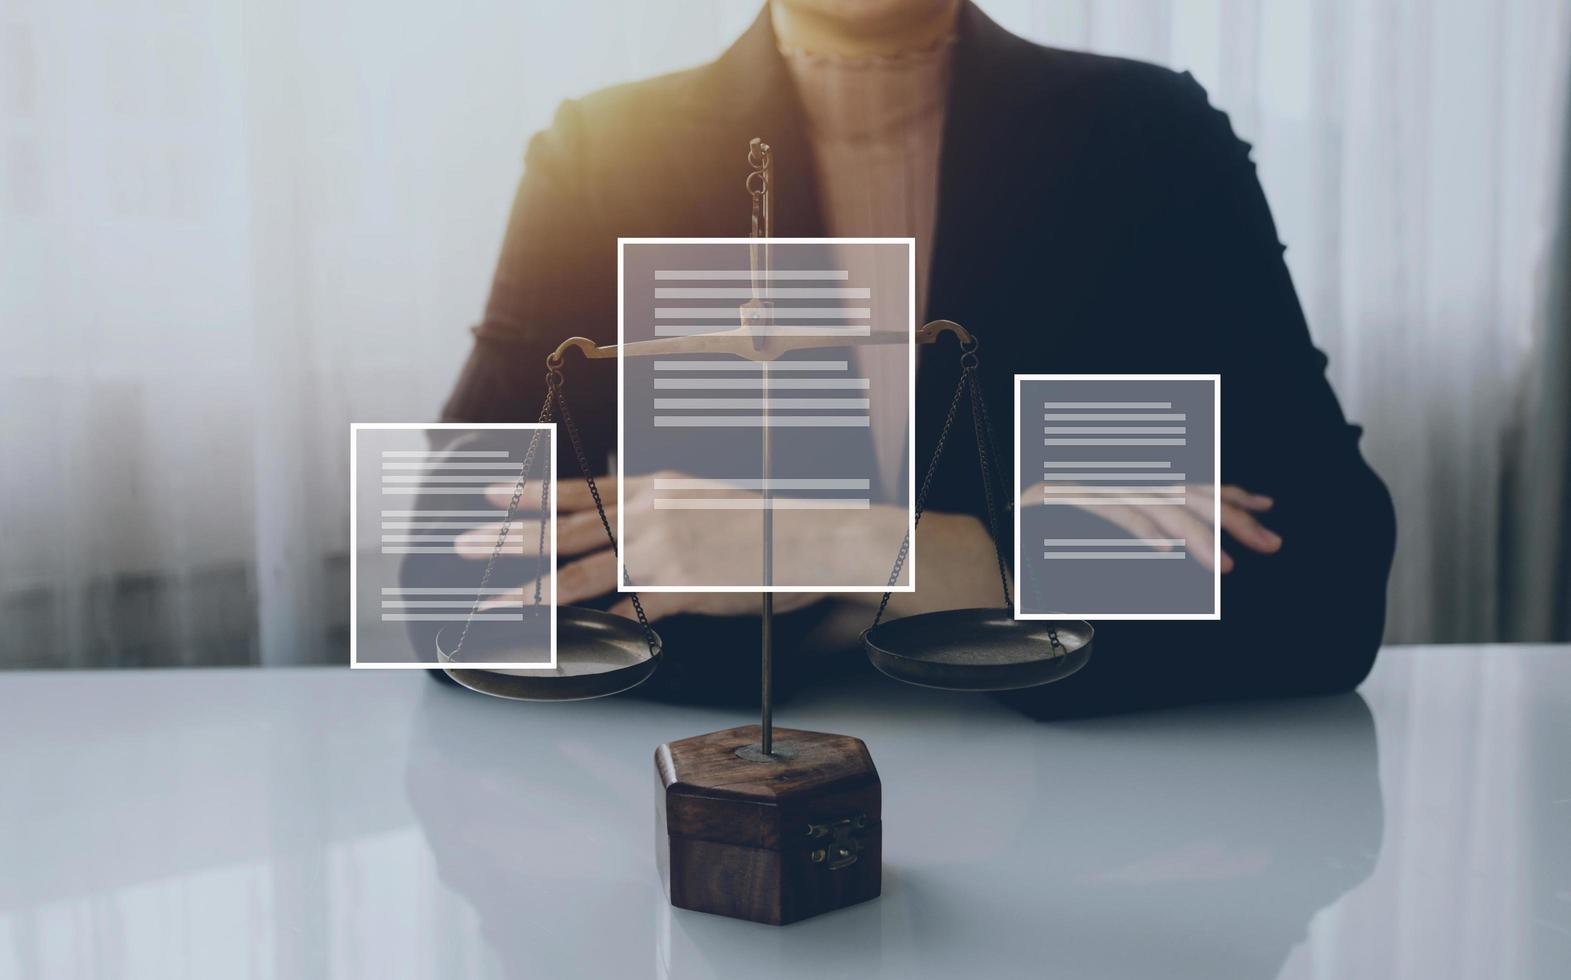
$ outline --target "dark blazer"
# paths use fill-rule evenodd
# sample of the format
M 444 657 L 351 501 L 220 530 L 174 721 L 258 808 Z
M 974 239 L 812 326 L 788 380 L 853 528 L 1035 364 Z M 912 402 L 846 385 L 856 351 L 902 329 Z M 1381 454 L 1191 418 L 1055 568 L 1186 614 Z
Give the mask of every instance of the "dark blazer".
M 1248 150 L 1191 76 L 1132 61 L 1041 47 L 1010 35 L 969 4 L 962 10 L 941 159 L 940 197 L 927 317 L 956 319 L 979 336 L 983 390 L 996 418 L 1009 418 L 1015 372 L 1219 372 L 1223 377 L 1223 480 L 1277 499 L 1267 521 L 1286 541 L 1278 555 L 1256 556 L 1233 544 L 1236 569 L 1225 578 L 1221 623 L 1099 623 L 1093 663 L 1073 678 L 1014 699 L 1046 713 L 1104 710 L 1186 699 L 1345 690 L 1365 677 L 1379 645 L 1395 531 L 1390 496 L 1358 452 L 1359 428 L 1348 424 L 1324 375 L 1326 358 L 1313 347 Z M 776 47 L 767 11 L 712 65 L 606 90 L 562 105 L 551 128 L 533 138 L 483 323 L 444 415 L 456 421 L 533 420 L 541 405 L 545 356 L 564 338 L 575 334 L 615 343 L 617 236 L 746 236 L 749 202 L 742 187 L 747 141 L 760 135 L 774 147 L 775 235 L 824 235 L 802 110 Z M 669 645 L 666 672 L 690 688 L 737 683 L 750 696 L 757 624 L 662 623 Z M 615 446 L 614 370 L 573 357 L 567 367 L 569 390 L 594 466 Z M 924 352 L 918 380 L 918 466 L 928 460 L 959 370 L 948 342 Z M 970 427 L 959 425 L 929 502 L 936 510 L 981 511 Z M 559 462 L 564 480 L 578 472 L 564 441 Z

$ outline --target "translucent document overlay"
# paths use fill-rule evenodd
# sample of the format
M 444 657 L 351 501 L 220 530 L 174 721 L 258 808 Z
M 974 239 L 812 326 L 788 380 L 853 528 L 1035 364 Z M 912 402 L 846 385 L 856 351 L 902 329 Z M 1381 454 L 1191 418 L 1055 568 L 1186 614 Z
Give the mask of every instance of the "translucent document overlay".
M 903 541 L 911 531 L 914 499 L 914 363 L 913 242 L 908 239 L 625 239 L 620 242 L 618 537 L 623 544 L 623 591 L 885 591 Z M 894 591 L 913 589 L 914 552 L 905 562 Z
M 1220 511 L 1220 377 L 1216 375 L 1015 375 L 1017 505 L 1015 511 L 1016 619 L 1220 619 L 1220 570 L 1205 566 L 1194 554 L 1198 534 L 1203 554 L 1220 552 L 1220 531 L 1211 517 Z
M 554 470 L 555 425 L 531 424 L 356 424 L 351 427 L 351 666 L 422 669 L 471 663 L 489 668 L 544 669 L 556 666 Z M 519 490 L 510 522 L 508 500 Z M 494 563 L 489 562 L 500 538 L 501 547 Z

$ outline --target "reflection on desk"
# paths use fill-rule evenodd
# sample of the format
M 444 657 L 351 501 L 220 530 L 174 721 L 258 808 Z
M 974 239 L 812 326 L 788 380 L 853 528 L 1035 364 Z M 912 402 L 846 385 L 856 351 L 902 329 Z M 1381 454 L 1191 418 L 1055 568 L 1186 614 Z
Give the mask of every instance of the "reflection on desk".
M 1571 848 L 1564 834 L 1571 781 L 1561 760 L 1571 732 L 1571 653 L 1562 648 L 1434 648 L 1388 650 L 1361 694 L 1323 700 L 1210 707 L 1071 723 L 1036 724 L 984 698 L 921 691 L 869 677 L 831 691 L 803 695 L 786 708 L 791 726 L 852 733 L 868 741 L 885 783 L 885 895 L 877 901 L 781 929 L 669 909 L 653 866 L 654 745 L 737 722 L 734 713 L 627 700 L 531 706 L 490 700 L 411 676 L 321 670 L 0 675 L 1 823 L 11 830 L 0 843 L 0 975 L 523 976 L 1200 976 L 1209 977 L 1564 976 L 1571 965 Z

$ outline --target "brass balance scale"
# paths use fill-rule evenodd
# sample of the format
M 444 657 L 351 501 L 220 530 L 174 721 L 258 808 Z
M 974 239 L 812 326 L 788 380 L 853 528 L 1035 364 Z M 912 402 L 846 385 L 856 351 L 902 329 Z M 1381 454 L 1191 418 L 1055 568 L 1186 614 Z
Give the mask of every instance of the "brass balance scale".
M 881 887 L 881 784 L 865 745 L 856 737 L 774 728 L 772 714 L 772 510 L 765 504 L 763 518 L 760 723 L 667 743 L 656 751 L 659 866 L 672 905 L 779 925 L 876 897 Z M 867 657 L 880 672 L 906 683 L 958 691 L 996 691 L 1032 687 L 1064 678 L 1086 664 L 1092 649 L 1092 627 L 1079 621 L 1016 621 L 1013 616 L 997 493 L 1014 498 L 996 464 L 1000 457 L 977 374 L 979 340 L 958 323 L 939 319 L 916 330 L 915 343 L 930 346 L 951 335 L 960 349 L 961 377 L 916 499 L 913 527 L 919 523 L 937 467 L 963 401 L 968 399 L 979 452 L 988 525 L 994 543 L 1003 598 L 1001 607 L 925 613 L 883 622 L 891 593 L 885 591 L 873 622 L 861 635 Z M 752 201 L 752 299 L 742 305 L 739 328 L 606 346 L 575 336 L 564 341 L 547 359 L 547 393 L 540 421 L 557 421 L 566 432 L 613 551 L 617 544 L 569 406 L 563 369 L 570 350 L 592 360 L 694 353 L 724 354 L 767 364 L 788 352 L 829 346 L 820 338 L 754 333 L 771 316 L 760 287 L 769 264 L 771 162 L 769 145 L 755 138 L 749 146 L 746 186 Z M 638 622 L 593 609 L 559 608 L 556 669 L 507 672 L 462 666 L 461 645 L 442 655 L 444 669 L 460 684 L 486 694 L 520 700 L 572 700 L 608 696 L 639 685 L 657 669 L 663 647 L 635 591 L 630 595 Z M 525 486 L 521 476 L 485 575 L 488 580 Z M 908 533 L 895 558 L 888 585 L 896 586 L 911 547 Z M 876 334 L 834 339 L 834 347 L 893 342 Z M 763 426 L 763 474 L 770 473 L 769 426 Z M 546 479 L 542 481 L 541 513 L 550 513 Z

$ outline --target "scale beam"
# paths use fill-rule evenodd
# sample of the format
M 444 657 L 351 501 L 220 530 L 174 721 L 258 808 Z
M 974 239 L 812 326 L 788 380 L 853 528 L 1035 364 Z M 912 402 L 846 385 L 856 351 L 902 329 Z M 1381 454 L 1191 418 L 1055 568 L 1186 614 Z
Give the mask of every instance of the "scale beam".
M 743 327 L 737 329 L 693 336 L 662 338 L 619 345 L 600 345 L 585 337 L 571 337 L 561 343 L 548 359 L 548 366 L 559 369 L 568 350 L 577 349 L 588 359 L 610 359 L 622 354 L 629 356 L 655 356 L 700 353 L 724 353 L 755 361 L 772 361 L 791 351 L 860 346 L 873 346 L 905 343 L 905 337 L 891 334 L 873 334 L 863 337 L 846 337 L 827 342 L 820 337 L 760 336 Z M 915 342 L 920 345 L 933 344 L 945 333 L 953 334 L 963 347 L 971 347 L 974 337 L 961 325 L 949 320 L 935 320 L 916 330 Z

